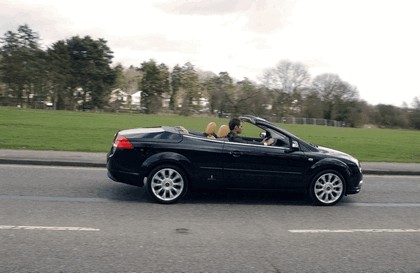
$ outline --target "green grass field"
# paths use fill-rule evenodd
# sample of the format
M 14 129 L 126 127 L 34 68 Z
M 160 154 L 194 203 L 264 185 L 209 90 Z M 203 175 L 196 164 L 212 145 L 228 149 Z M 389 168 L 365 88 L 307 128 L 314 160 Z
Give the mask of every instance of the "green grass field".
M 127 114 L 92 113 L 60 111 L 50 111 L 19 109 L 4 107 L 0 107 L 0 148 L 7 149 L 53 150 L 74 151 L 107 152 L 111 145 L 115 132 L 121 129 L 140 127 L 147 127 L 163 125 L 181 125 L 191 130 L 203 131 L 209 121 L 214 121 L 219 125 L 228 123 L 227 119 L 212 118 L 153 115 Z M 420 163 L 420 131 L 377 129 L 340 128 L 321 126 L 280 124 L 284 128 L 303 139 L 318 145 L 325 146 L 343 151 L 352 155 L 362 161 L 401 162 L 407 162 Z M 246 132 L 246 126 L 243 133 L 250 134 L 256 132 Z

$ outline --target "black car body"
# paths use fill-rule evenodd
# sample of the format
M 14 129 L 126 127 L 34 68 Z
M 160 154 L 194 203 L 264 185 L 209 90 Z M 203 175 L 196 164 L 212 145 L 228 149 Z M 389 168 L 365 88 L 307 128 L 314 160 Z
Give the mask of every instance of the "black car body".
M 160 203 L 175 203 L 189 190 L 232 189 L 298 190 L 306 192 L 316 205 L 334 205 L 345 195 L 358 193 L 361 189 L 363 176 L 359 162 L 350 155 L 330 149 L 316 146 L 305 141 L 263 119 L 252 116 L 242 116 L 241 121 L 249 123 L 260 128 L 262 132 L 261 138 L 247 138 L 256 144 L 230 142 L 227 138 L 210 139 L 199 132 L 188 132 L 182 127 L 163 126 L 152 128 L 140 128 L 119 131 L 115 136 L 113 145 L 107 156 L 108 176 L 115 181 L 138 186 L 146 186 L 152 197 Z M 271 146 L 261 145 L 261 140 L 265 137 L 272 137 L 276 142 Z

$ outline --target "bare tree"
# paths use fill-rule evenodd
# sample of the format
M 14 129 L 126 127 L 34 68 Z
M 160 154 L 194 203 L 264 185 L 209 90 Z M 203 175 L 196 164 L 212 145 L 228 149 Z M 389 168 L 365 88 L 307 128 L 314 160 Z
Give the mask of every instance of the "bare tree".
M 420 97 L 415 97 L 412 102 L 412 105 L 414 109 L 420 110 Z
M 286 60 L 281 60 L 274 68 L 268 69 L 264 72 L 261 80 L 266 87 L 274 91 L 278 94 L 277 98 L 275 99 L 276 103 L 273 107 L 273 111 L 278 115 L 282 116 L 291 114 L 294 115 L 299 115 L 303 107 L 302 94 L 310 85 L 311 77 L 306 66 L 298 62 L 293 62 Z
M 414 128 L 415 129 L 420 129 L 420 97 L 415 97 L 412 103 L 413 109 L 410 111 L 409 116 L 410 127 Z
M 129 93 L 131 94 L 136 91 L 137 91 L 142 78 L 142 74 L 139 70 L 132 66 L 128 67 L 130 68 L 124 69 L 123 73 L 124 79 L 123 86 L 123 90 L 125 90 Z
M 316 77 L 315 78 L 312 83 L 312 90 L 319 95 L 322 102 L 324 118 L 329 119 L 334 119 L 345 120 L 346 113 L 350 112 L 348 108 L 351 107 L 352 103 L 358 100 L 358 93 L 357 88 L 353 86 L 346 82 L 342 81 L 338 75 L 334 74 L 323 74 Z
M 265 71 L 263 77 L 263 81 L 267 84 L 269 88 L 276 88 L 290 94 L 293 93 L 298 92 L 308 86 L 309 86 L 311 78 L 306 66 L 301 63 L 297 62 L 294 63 L 287 60 L 283 60 L 278 63 L 276 67 Z

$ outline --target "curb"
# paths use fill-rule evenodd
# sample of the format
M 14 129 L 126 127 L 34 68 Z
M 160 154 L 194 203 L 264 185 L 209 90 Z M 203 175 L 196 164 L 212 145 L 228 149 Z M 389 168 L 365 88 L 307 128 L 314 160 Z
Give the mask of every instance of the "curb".
M 420 176 L 420 171 L 402 171 L 384 170 L 363 170 L 363 175 L 382 175 L 399 176 L 399 175 L 406 176 Z
M 24 165 L 28 165 L 49 166 L 61 166 L 76 167 L 97 168 L 106 168 L 106 163 L 81 162 L 79 162 L 59 161 L 41 160 L 30 160 L 24 159 L 26 160 L 12 159 L 0 159 L 0 164 L 9 164 Z

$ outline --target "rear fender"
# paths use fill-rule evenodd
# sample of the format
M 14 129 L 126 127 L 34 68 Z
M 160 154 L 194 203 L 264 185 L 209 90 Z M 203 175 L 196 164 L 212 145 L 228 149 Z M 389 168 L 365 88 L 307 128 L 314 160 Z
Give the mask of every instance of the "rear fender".
M 144 174 L 146 178 L 153 169 L 159 165 L 166 164 L 171 164 L 177 166 L 183 170 L 188 177 L 189 181 L 191 181 L 192 175 L 194 172 L 194 167 L 190 160 L 184 156 L 180 154 L 172 152 L 161 152 L 163 153 L 158 153 L 151 156 L 146 160 L 145 160 L 140 168 L 140 173 Z

